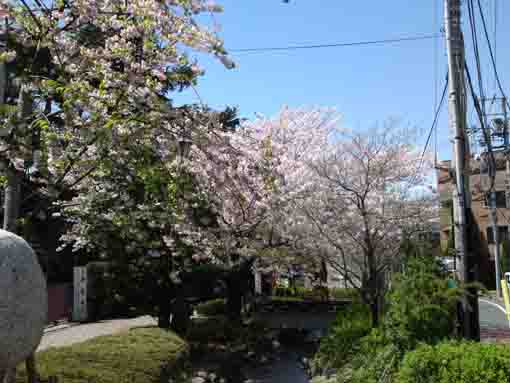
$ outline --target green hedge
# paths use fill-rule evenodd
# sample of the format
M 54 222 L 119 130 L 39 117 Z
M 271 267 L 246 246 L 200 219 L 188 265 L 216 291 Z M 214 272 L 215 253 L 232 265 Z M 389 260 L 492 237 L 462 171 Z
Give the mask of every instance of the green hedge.
M 333 289 L 329 289 L 329 294 L 330 298 L 337 299 L 348 299 L 359 300 L 360 296 L 359 295 L 359 291 L 353 288 L 331 288 Z
M 204 316 L 209 316 L 226 315 L 227 310 L 226 307 L 226 299 L 216 299 L 205 302 L 197 305 L 196 308 L 197 313 Z
M 189 348 L 187 343 L 173 332 L 152 327 L 136 329 L 113 335 L 99 337 L 67 347 L 51 348 L 36 354 L 37 366 L 43 382 L 52 376 L 57 377 L 58 381 L 64 383 L 143 383 L 160 382 L 163 377 L 169 375 L 173 376 L 181 371 L 188 359 Z M 23 383 L 27 381 L 26 374 L 24 366 L 20 366 L 16 382 Z
M 295 298 L 306 299 L 312 299 L 316 297 L 325 296 L 329 296 L 330 299 L 356 299 L 360 296 L 356 289 L 348 288 L 335 288 L 329 289 L 326 287 L 318 287 L 311 289 L 300 287 L 289 287 L 277 286 L 274 291 L 274 296 L 281 297 Z
M 398 376 L 397 383 L 506 383 L 510 382 L 510 347 L 501 345 L 465 342 L 445 342 L 434 346 L 428 345 L 421 345 L 415 350 L 407 353 L 403 360 Z

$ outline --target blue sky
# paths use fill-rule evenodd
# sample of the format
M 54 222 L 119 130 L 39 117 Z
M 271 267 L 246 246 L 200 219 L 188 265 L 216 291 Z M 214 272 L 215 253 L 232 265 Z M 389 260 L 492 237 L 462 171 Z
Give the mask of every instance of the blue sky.
M 436 97 L 439 101 L 446 73 L 445 44 L 443 38 L 386 45 L 349 47 L 264 53 L 241 53 L 232 55 L 238 65 L 235 70 L 227 70 L 216 60 L 203 55 L 195 55 L 207 73 L 199 81 L 197 90 L 203 102 L 215 108 L 222 108 L 227 105 L 238 106 L 243 117 L 253 118 L 255 113 L 274 115 L 284 104 L 292 107 L 309 106 L 336 107 L 343 116 L 344 125 L 356 129 L 366 128 L 388 118 L 398 118 L 405 124 L 417 127 L 422 131 L 420 144 L 424 142 L 433 119 Z M 443 0 L 344 1 L 336 0 L 291 0 L 288 5 L 279 0 L 217 0 L 225 9 L 224 13 L 213 16 L 222 27 L 221 35 L 227 49 L 334 43 L 384 39 L 439 33 L 443 22 Z M 510 37 L 510 23 L 503 19 L 504 14 L 510 12 L 510 4 L 504 4 L 505 0 L 482 0 L 492 38 L 494 26 L 494 1 L 498 5 L 497 42 L 498 71 L 506 91 L 510 95 L 510 52 L 507 48 Z M 445 104 L 438 128 L 438 150 L 440 159 L 451 158 L 447 122 L 447 109 Z M 493 73 L 489 65 L 489 55 L 484 47 L 482 51 L 482 68 L 485 78 L 487 94 L 491 96 L 495 93 Z M 473 75 L 475 70 L 466 14 L 463 25 L 467 43 L 468 61 Z M 198 102 L 196 94 L 190 90 L 174 97 L 176 103 Z M 474 122 L 474 115 L 470 112 L 469 120 Z M 211 22 L 208 16 L 204 21 Z M 485 48 L 484 40 L 480 41 Z

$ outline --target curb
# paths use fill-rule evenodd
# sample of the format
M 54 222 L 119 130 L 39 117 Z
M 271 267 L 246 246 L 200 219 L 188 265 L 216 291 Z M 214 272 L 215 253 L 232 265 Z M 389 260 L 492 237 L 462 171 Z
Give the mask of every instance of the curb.
M 52 325 L 47 327 L 43 330 L 43 334 L 45 334 L 62 330 L 79 325 L 79 323 L 71 322 L 67 323 L 64 323 L 56 325 Z

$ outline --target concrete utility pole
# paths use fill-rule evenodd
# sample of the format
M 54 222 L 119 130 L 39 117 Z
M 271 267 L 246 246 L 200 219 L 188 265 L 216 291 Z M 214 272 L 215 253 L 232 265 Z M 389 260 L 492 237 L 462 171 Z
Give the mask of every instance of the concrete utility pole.
M 502 97 L 503 122 L 504 126 L 504 141 L 506 164 L 505 191 L 506 203 L 506 208 L 510 208 L 510 146 L 509 137 L 510 133 L 509 129 L 510 129 L 508 117 L 507 104 L 507 99 L 504 97 Z M 505 265 L 510 265 L 510 254 L 502 254 L 502 257 L 506 259 Z M 510 233 L 507 234 L 507 238 L 510 238 Z M 509 270 L 503 270 L 503 272 L 508 272 Z M 507 247 L 506 252 L 510 251 Z M 506 229 L 510 231 L 510 227 Z
M 449 80 L 448 84 L 449 98 L 449 123 L 453 137 L 454 151 L 455 180 L 456 186 L 454 193 L 454 211 L 456 256 L 460 258 L 459 267 L 459 277 L 462 282 L 467 283 L 474 281 L 475 264 L 472 260 L 472 256 L 468 250 L 468 230 L 471 217 L 470 208 L 469 181 L 466 164 L 469 160 L 466 155 L 467 150 L 466 119 L 466 96 L 464 78 L 464 45 L 461 27 L 461 7 L 460 0 L 445 0 L 445 19 L 446 41 L 448 57 Z M 476 290 L 473 297 L 465 295 L 462 300 L 461 309 L 462 330 L 464 338 L 479 340 L 478 305 L 478 300 Z

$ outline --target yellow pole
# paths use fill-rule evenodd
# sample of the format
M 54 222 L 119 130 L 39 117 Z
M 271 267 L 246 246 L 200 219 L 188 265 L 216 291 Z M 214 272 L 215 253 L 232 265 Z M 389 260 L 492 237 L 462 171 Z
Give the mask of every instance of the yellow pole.
M 509 322 L 509 327 L 510 325 L 510 297 L 508 285 L 507 281 L 504 278 L 501 282 L 501 284 L 504 300 L 506 310 L 506 314 Z

